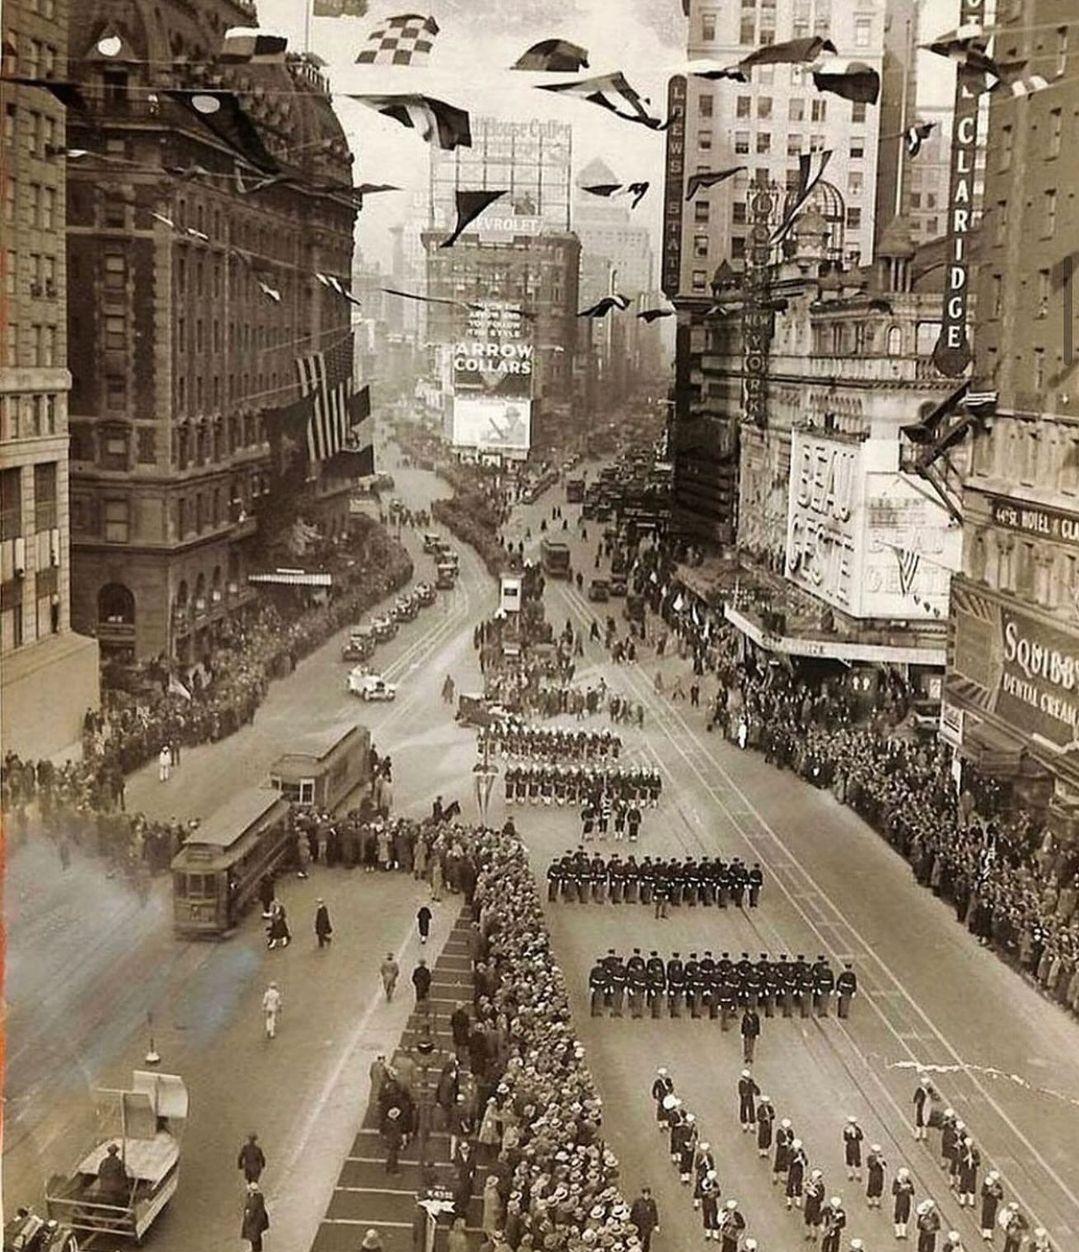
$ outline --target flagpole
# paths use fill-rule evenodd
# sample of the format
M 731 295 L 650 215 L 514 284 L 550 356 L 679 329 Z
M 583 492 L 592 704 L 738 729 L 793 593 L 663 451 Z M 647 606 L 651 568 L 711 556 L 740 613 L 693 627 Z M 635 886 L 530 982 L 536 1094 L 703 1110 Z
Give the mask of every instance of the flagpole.
M 305 54 L 311 53 L 311 22 L 314 0 L 304 0 L 305 4 L 304 27 L 304 50 Z
M 905 25 L 904 56 L 901 101 L 900 135 L 898 141 L 896 186 L 895 193 L 894 216 L 898 218 L 902 212 L 904 161 L 908 129 L 907 108 L 908 88 L 910 72 L 910 46 L 911 20 L 908 16 Z

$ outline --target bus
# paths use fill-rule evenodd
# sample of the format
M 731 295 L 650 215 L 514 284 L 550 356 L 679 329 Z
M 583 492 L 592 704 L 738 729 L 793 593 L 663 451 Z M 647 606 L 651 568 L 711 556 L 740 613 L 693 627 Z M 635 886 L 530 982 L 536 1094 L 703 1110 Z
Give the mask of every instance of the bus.
M 541 547 L 542 566 L 545 573 L 554 578 L 570 578 L 571 574 L 570 561 L 570 549 L 566 543 L 545 538 L 542 542 Z
M 581 477 L 568 479 L 566 483 L 566 499 L 568 503 L 580 503 L 584 501 L 585 485 L 585 479 Z

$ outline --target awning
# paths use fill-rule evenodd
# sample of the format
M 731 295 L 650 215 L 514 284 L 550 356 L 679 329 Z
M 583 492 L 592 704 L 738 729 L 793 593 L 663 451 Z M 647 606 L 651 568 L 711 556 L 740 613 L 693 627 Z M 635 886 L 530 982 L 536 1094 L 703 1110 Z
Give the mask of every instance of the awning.
M 332 587 L 333 577 L 331 573 L 309 572 L 298 570 L 284 570 L 280 569 L 272 572 L 254 574 L 248 575 L 248 582 L 252 584 L 267 584 L 287 586 L 300 586 L 326 588 Z
M 843 662 L 852 662 L 913 664 L 944 668 L 946 659 L 945 649 L 863 643 L 837 639 L 818 639 L 766 634 L 763 628 L 729 604 L 724 606 L 724 617 L 760 647 L 773 652 L 793 656 L 831 659 Z
M 1023 748 L 1014 739 L 986 722 L 978 722 L 968 719 L 964 730 L 961 755 L 982 772 L 996 776 L 1014 777 L 1019 774 L 1022 762 Z

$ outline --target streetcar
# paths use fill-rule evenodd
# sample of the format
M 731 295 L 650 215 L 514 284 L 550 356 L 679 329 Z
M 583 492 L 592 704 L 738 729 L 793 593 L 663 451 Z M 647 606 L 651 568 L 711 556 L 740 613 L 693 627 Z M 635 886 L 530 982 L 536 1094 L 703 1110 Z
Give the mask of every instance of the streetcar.
M 580 477 L 568 479 L 566 483 L 566 497 L 567 503 L 580 503 L 584 501 L 585 487 L 585 479 Z
M 91 1150 L 79 1160 L 69 1175 L 53 1175 L 45 1185 L 46 1216 L 98 1244 L 94 1236 L 130 1239 L 138 1244 L 168 1203 L 178 1187 L 181 1140 L 188 1114 L 188 1091 L 180 1075 L 135 1070 L 130 1090 L 102 1093 L 119 1099 L 115 1133 L 99 1140 Z M 122 1168 L 120 1187 L 105 1186 L 99 1175 L 105 1160 L 116 1155 Z
M 226 936 L 235 929 L 251 901 L 256 898 L 260 881 L 268 874 L 272 876 L 291 851 L 290 803 L 281 792 L 263 787 L 252 787 L 238 793 L 195 829 L 171 861 L 175 934 L 186 938 Z
M 571 555 L 568 545 L 563 542 L 544 538 L 541 544 L 541 556 L 543 569 L 545 573 L 554 578 L 569 578 L 571 574 L 570 559 Z
M 271 767 L 270 784 L 285 799 L 304 806 L 312 805 L 324 811 L 336 811 L 354 792 L 370 783 L 370 733 L 366 727 L 350 720 L 297 739 Z

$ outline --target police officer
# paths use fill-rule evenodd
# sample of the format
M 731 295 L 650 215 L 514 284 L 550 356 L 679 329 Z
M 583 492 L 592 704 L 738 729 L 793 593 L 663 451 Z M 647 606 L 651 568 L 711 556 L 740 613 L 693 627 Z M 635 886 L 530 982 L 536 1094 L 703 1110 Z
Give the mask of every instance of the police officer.
M 831 996 L 835 986 L 835 976 L 826 958 L 821 954 L 812 969 L 813 976 L 812 981 L 813 1005 L 816 1015 L 825 1017 L 829 1015 L 829 1008 Z
M 623 901 L 630 904 L 637 903 L 640 883 L 640 871 L 634 856 L 630 854 L 624 864 L 623 871 L 623 882 L 624 886 Z
M 558 900 L 561 894 L 564 858 L 555 858 L 549 865 L 547 870 L 548 898 L 549 902 Z
M 760 986 L 760 1001 L 766 1018 L 771 1019 L 774 1015 L 777 998 L 780 988 L 775 972 L 775 967 L 766 953 L 762 953 L 757 963 Z
M 738 991 L 735 972 L 733 968 L 724 974 L 717 967 L 717 975 L 721 980 L 717 994 L 721 1026 L 722 1032 L 728 1032 L 738 1004 Z
M 608 997 L 608 975 L 607 968 L 604 962 L 597 959 L 590 972 L 589 979 L 591 1010 L 591 1017 L 599 1017 Z
M 843 971 L 836 978 L 837 1006 L 837 1011 L 839 1019 L 848 1019 L 851 1003 L 857 992 L 857 978 L 850 962 L 845 962 Z
M 639 897 L 640 903 L 647 906 L 651 904 L 655 872 L 655 868 L 650 856 L 645 856 L 640 864 L 638 872 L 639 880 Z
M 621 957 L 617 955 L 614 960 L 608 967 L 608 975 L 610 987 L 610 998 L 613 1016 L 620 1019 L 623 1015 L 623 1005 L 627 979 L 627 974 L 625 966 Z
M 802 1019 L 810 1017 L 811 999 L 812 971 L 803 954 L 799 954 L 793 966 L 794 988 L 794 997 Z
M 610 903 L 615 904 L 620 904 L 623 898 L 624 882 L 623 867 L 621 859 L 616 854 L 607 865 L 607 873 Z
M 657 919 L 669 917 L 670 892 L 670 880 L 668 867 L 661 862 L 656 862 L 653 869 L 651 885 L 651 894 L 654 905 L 654 917 Z
M 659 1019 L 663 1008 L 666 990 L 666 973 L 664 961 L 658 955 L 656 951 L 652 950 L 646 963 L 647 983 L 647 999 L 652 1019 Z
M 754 862 L 747 872 L 748 901 L 750 909 L 758 907 L 763 881 L 763 872 L 759 862 Z
M 639 948 L 635 948 L 626 965 L 627 986 L 631 1016 L 635 1019 L 640 1019 L 643 1015 L 643 1011 L 648 982 L 646 965 Z
M 686 983 L 685 968 L 678 952 L 674 952 L 666 964 L 666 978 L 669 1013 L 671 1018 L 680 1017 L 683 1003 Z

